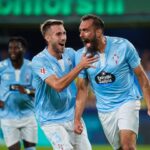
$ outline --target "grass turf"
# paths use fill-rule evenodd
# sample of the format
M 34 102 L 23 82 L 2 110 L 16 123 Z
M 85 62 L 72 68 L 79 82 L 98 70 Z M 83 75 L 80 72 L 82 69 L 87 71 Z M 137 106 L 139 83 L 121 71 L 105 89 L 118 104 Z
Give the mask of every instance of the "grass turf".
M 111 150 L 113 149 L 109 146 L 107 146 L 103 145 L 105 146 L 99 145 L 93 145 L 92 148 L 92 150 Z M 137 150 L 150 150 L 150 145 L 141 145 L 137 147 Z M 36 150 L 52 150 L 52 148 L 44 147 L 37 147 Z M 0 150 L 6 150 L 8 149 L 4 146 L 0 146 Z M 84 149 L 84 148 L 83 147 L 83 149 Z M 23 149 L 22 148 L 22 150 L 23 150 Z

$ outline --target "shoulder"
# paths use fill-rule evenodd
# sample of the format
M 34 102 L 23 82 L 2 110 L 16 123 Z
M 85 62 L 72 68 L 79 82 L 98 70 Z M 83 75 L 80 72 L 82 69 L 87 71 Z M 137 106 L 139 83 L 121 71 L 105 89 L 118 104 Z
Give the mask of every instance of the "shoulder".
M 68 58 L 68 57 L 73 60 L 75 60 L 76 51 L 72 48 L 68 47 L 69 48 L 65 48 L 64 52 L 64 56 Z
M 31 61 L 27 59 L 24 59 L 24 64 L 29 67 L 31 67 Z
M 2 70 L 6 68 L 7 67 L 9 67 L 9 59 L 4 59 L 6 60 L 0 61 L 0 70 Z
M 106 36 L 107 39 L 113 44 L 120 44 L 118 45 L 122 44 L 126 46 L 128 45 L 132 45 L 132 44 L 128 39 L 120 37 L 114 37 Z
M 45 49 L 39 53 L 32 58 L 32 63 L 35 62 L 44 60 L 46 56 L 45 53 Z
M 82 46 L 82 48 L 78 49 L 77 52 L 78 53 L 82 53 L 86 51 L 84 46 L 83 48 Z
M 73 48 L 69 47 L 67 47 L 66 49 L 65 47 L 64 53 L 69 54 L 75 54 L 76 52 Z
M 84 52 L 85 53 L 86 53 L 86 49 L 87 48 L 83 47 L 79 49 L 78 49 L 76 53 L 76 57 L 82 56 Z

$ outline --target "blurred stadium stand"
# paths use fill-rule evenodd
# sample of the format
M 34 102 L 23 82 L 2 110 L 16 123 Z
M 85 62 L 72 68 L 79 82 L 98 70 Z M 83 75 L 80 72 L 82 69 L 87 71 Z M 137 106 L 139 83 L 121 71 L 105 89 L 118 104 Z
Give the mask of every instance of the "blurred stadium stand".
M 29 43 L 29 48 L 25 56 L 30 59 L 36 54 L 44 48 L 45 44 L 40 32 L 39 28 L 41 23 L 45 20 L 51 18 L 60 19 L 64 20 L 68 38 L 67 42 L 67 46 L 70 46 L 77 50 L 78 48 L 82 47 L 82 42 L 80 41 L 78 28 L 81 16 L 89 13 L 96 14 L 103 18 L 106 26 L 105 35 L 116 36 L 126 38 L 133 43 L 142 59 L 143 66 L 150 78 L 150 1 L 148 0 L 93 0 L 28 0 L 0 0 L 0 60 L 1 60 L 7 57 L 7 42 L 11 36 L 20 35 L 26 38 Z M 89 101 L 87 105 L 87 108 L 84 114 L 84 118 L 87 125 L 89 136 L 90 141 L 95 144 L 106 144 L 107 142 L 100 124 L 98 120 L 97 113 L 95 107 L 95 100 L 94 96 L 90 92 Z M 138 144 L 150 144 L 150 129 L 149 131 L 150 123 L 150 118 L 146 114 L 145 105 L 143 102 L 143 108 L 140 113 L 140 127 L 138 139 Z M 39 145 L 47 145 L 48 142 L 44 143 L 42 131 L 39 128 Z M 3 143 L 1 132 L 0 134 L 0 145 L 2 141 Z

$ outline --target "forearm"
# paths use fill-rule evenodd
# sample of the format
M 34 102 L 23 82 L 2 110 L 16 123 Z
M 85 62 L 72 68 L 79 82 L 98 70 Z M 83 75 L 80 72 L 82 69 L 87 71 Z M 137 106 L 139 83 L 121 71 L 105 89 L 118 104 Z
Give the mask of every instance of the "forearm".
M 94 67 L 90 65 L 95 62 L 96 62 L 98 58 L 93 56 L 94 57 L 86 57 L 86 55 L 84 54 L 81 59 L 80 63 L 72 70 L 67 74 L 64 76 L 60 78 L 59 79 L 56 75 L 52 75 L 45 79 L 45 81 L 46 83 L 57 91 L 60 92 L 70 84 L 78 75 L 81 70 L 85 68 Z
M 134 69 L 134 71 L 137 77 L 140 84 L 141 90 L 142 88 L 143 95 L 147 105 L 148 109 L 148 113 L 150 116 L 150 82 L 142 66 L 140 65 Z
M 80 121 L 85 108 L 86 103 L 88 95 L 88 90 L 86 89 L 84 90 L 78 90 L 77 98 L 76 101 L 75 116 L 75 121 Z
M 76 101 L 75 115 L 75 121 L 80 121 L 85 107 L 86 101 L 85 99 L 80 100 L 82 99 L 79 100 L 78 98 Z
M 147 77 L 147 76 L 144 75 L 146 74 L 142 74 L 138 77 L 139 81 L 143 94 L 145 100 L 148 108 L 150 111 L 150 82 Z
M 141 84 L 141 86 L 144 98 L 146 102 L 148 108 L 150 111 L 150 84 L 148 80 L 145 84 L 144 80 Z
M 54 83 L 53 86 L 53 88 L 59 92 L 63 90 L 65 88 L 77 77 L 79 73 L 83 68 L 84 67 L 80 64 L 77 65 L 77 66 L 66 75 L 60 78 L 57 78 Z

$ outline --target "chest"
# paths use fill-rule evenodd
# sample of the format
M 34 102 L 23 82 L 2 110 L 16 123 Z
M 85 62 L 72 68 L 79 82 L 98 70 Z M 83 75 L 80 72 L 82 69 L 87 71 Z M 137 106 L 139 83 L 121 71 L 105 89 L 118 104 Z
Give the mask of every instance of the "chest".
M 125 53 L 117 49 L 115 50 L 116 49 L 111 49 L 108 53 L 104 53 L 97 55 L 99 56 L 98 61 L 92 64 L 95 67 L 93 68 L 89 68 L 88 67 L 87 72 L 89 76 L 94 76 L 103 71 L 103 72 L 114 73 L 112 74 L 117 74 L 122 70 L 127 69 L 129 67 L 125 57 Z
M 27 68 L 16 70 L 12 68 L 7 68 L 1 75 L 1 82 L 6 84 L 17 83 L 22 84 L 20 83 L 25 84 L 26 84 L 30 83 L 32 76 L 32 74 L 31 69 Z
M 73 62 L 70 57 L 65 57 L 65 58 L 55 61 L 51 62 L 49 66 L 58 76 L 62 76 L 68 73 L 72 70 L 74 66 Z

